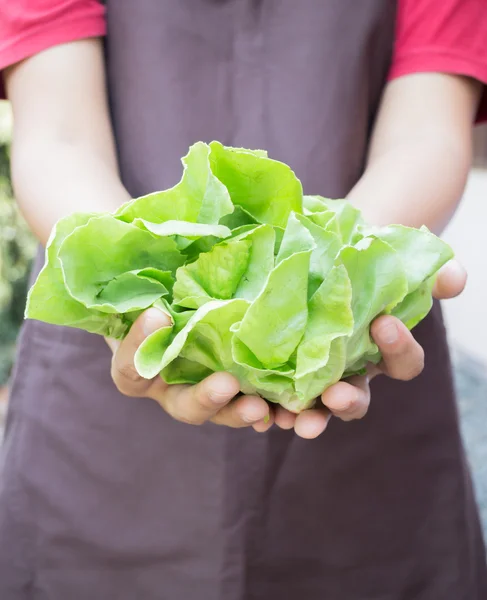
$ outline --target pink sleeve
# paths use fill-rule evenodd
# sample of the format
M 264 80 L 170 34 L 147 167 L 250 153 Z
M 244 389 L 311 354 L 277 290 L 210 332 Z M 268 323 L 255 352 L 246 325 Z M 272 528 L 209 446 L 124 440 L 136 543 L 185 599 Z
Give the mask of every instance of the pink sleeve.
M 84 38 L 103 36 L 106 30 L 104 6 L 97 0 L 0 0 L 0 71 L 5 68 L 53 46 Z M 3 88 L 2 82 L 0 79 L 0 88 Z
M 487 84 L 487 3 L 483 0 L 398 0 L 398 11 L 394 52 L 389 79 L 393 79 L 408 74 L 422 72 L 441 72 L 468 76 Z M 487 94 L 484 93 L 477 120 L 487 120 Z

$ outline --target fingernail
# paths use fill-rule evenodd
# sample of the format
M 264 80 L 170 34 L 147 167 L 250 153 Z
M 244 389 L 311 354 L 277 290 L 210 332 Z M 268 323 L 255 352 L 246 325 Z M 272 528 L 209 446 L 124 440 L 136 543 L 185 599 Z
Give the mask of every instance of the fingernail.
M 456 260 L 451 260 L 444 265 L 440 272 L 448 272 L 450 276 L 461 277 L 466 277 L 466 271 L 464 267 Z
M 228 392 L 214 391 L 210 391 L 208 394 L 211 401 L 213 403 L 216 405 L 223 405 L 227 403 L 231 400 L 232 396 Z
M 142 328 L 144 335 L 147 337 L 159 329 L 163 327 L 167 327 L 169 324 L 169 318 L 161 311 L 155 308 L 150 308 L 145 312 L 144 317 Z
M 380 328 L 379 335 L 382 342 L 386 344 L 393 344 L 398 340 L 399 336 L 399 331 L 397 325 L 393 322 L 389 322 Z
M 243 421 L 250 424 L 251 423 L 255 423 L 261 420 L 262 420 L 262 416 L 257 417 L 250 415 L 243 414 L 241 417 Z
M 454 284 L 458 286 L 465 285 L 467 278 L 467 273 L 464 267 L 456 260 L 453 260 L 446 264 L 448 274 L 447 277 L 451 281 L 450 285 Z M 461 291 L 459 286 L 457 291 Z
M 268 413 L 264 415 L 262 414 L 262 410 L 247 410 L 247 412 L 241 415 L 242 420 L 246 422 L 247 423 L 254 423 L 262 420 L 266 418 L 267 416 L 267 421 L 265 422 L 268 422 L 269 418 L 269 413 Z

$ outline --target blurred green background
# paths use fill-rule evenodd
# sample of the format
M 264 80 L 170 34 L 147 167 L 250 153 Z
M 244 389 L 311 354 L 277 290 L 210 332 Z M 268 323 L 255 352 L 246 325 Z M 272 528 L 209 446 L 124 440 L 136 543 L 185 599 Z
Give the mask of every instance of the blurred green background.
M 23 316 L 29 269 L 36 246 L 35 242 L 18 210 L 14 201 L 10 181 L 9 157 L 12 122 L 12 117 L 9 104 L 3 100 L 0 104 L 0 387 L 6 383 L 12 366 L 15 342 Z

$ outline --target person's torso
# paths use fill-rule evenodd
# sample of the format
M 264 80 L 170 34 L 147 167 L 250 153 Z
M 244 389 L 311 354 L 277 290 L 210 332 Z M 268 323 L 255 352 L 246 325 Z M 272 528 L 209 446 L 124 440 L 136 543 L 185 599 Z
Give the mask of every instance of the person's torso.
M 301 0 L 144 0 L 108 0 L 108 65 L 112 112 L 118 145 L 123 179 L 130 193 L 135 196 L 176 184 L 180 170 L 179 159 L 193 142 L 216 139 L 227 145 L 266 149 L 270 155 L 291 165 L 303 183 L 305 193 L 341 198 L 349 191 L 362 172 L 368 137 L 390 63 L 396 6 L 391 0 Z

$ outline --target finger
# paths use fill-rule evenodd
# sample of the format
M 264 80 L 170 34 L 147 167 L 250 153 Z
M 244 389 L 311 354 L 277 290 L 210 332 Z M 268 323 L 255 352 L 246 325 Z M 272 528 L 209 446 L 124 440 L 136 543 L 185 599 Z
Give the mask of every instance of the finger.
M 265 419 L 264 419 L 252 425 L 252 427 L 256 432 L 260 433 L 264 433 L 268 431 L 272 426 L 274 424 L 273 420 L 270 419 L 266 421 Z
M 121 342 L 121 340 L 105 337 L 105 341 L 111 350 L 113 354 L 117 351 L 120 346 Z
M 113 380 L 119 391 L 126 395 L 133 396 L 145 396 L 151 385 L 151 380 L 144 379 L 138 373 L 134 365 L 134 356 L 136 351 L 140 345 L 148 335 L 161 328 L 170 325 L 170 317 L 161 311 L 155 308 L 150 308 L 141 314 L 132 326 L 129 332 L 122 342 L 118 344 L 107 341 L 110 347 L 115 350 L 112 361 L 111 375 Z
M 438 299 L 448 299 L 458 296 L 465 288 L 467 280 L 467 272 L 457 260 L 451 260 L 443 266 L 438 273 L 433 289 L 433 296 Z
M 275 422 L 275 408 L 269 405 L 269 412 L 268 416 L 252 425 L 254 430 L 259 433 L 263 433 L 267 431 L 272 427 Z
M 325 431 L 331 416 L 330 412 L 324 408 L 311 409 L 306 410 L 297 415 L 296 418 L 294 428 L 296 434 L 300 437 L 306 439 L 315 439 Z
M 240 428 L 260 424 L 260 431 L 266 431 L 272 424 L 272 418 L 270 414 L 269 406 L 265 400 L 258 396 L 248 396 L 244 395 L 239 397 L 217 412 L 211 420 L 214 423 L 234 428 Z M 268 416 L 268 423 L 263 422 Z
M 403 323 L 397 319 L 391 316 L 382 316 L 375 320 L 371 327 L 371 333 L 374 340 L 381 352 L 383 357 L 380 366 L 382 371 L 392 378 L 406 381 L 412 379 L 420 374 L 424 367 L 424 352 L 422 348 L 414 338 L 411 333 Z
M 221 410 L 232 401 L 239 391 L 239 383 L 236 378 L 227 373 L 219 372 L 211 375 L 196 385 L 172 385 L 167 388 L 160 398 L 155 398 L 171 416 L 182 422 L 199 425 L 211 419 Z
M 285 430 L 289 430 L 294 427 L 297 415 L 287 410 L 282 406 L 278 405 L 275 409 L 274 413 L 274 420 L 276 425 L 280 428 Z
M 376 364 L 369 363 L 366 368 L 367 374 L 367 378 L 369 382 L 370 383 L 377 375 L 384 374 L 380 364 L 376 365 Z
M 367 376 L 354 376 L 345 381 L 341 381 L 331 386 L 323 392 L 321 398 L 322 402 L 330 411 L 335 416 L 345 421 L 348 421 L 362 418 L 367 412 L 370 404 L 370 391 Z

